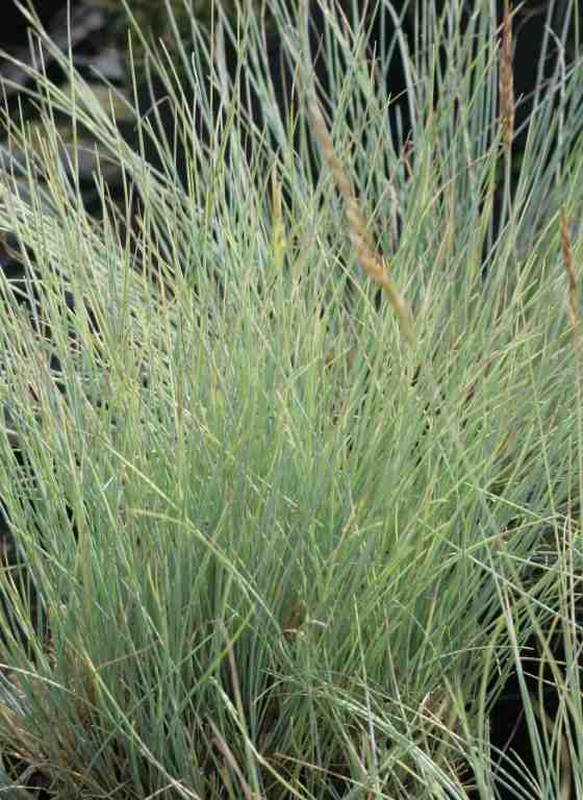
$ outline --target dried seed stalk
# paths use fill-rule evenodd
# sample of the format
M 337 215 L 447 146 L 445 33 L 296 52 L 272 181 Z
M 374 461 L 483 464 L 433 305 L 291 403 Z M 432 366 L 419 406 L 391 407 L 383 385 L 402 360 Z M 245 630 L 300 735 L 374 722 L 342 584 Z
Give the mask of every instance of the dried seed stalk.
M 409 305 L 391 279 L 381 255 L 374 250 L 369 241 L 366 223 L 351 185 L 334 150 L 333 144 L 319 105 L 316 99 L 309 101 L 309 110 L 317 137 L 322 148 L 326 162 L 331 170 L 336 186 L 344 201 L 349 227 L 349 237 L 363 271 L 385 291 L 398 319 L 401 329 L 411 344 L 415 343 L 415 331 L 413 318 Z
M 566 214 L 563 208 L 561 214 L 560 233 L 563 258 L 569 284 L 568 311 L 571 326 L 574 348 L 578 358 L 580 357 L 580 320 L 578 296 L 579 292 L 578 289 L 579 279 L 573 263 L 571 239 L 569 228 L 569 222 Z
M 509 5 L 509 0 L 505 0 L 504 5 L 502 28 L 502 37 L 500 59 L 500 96 L 502 133 L 503 145 L 506 152 L 511 151 L 514 132 L 515 116 L 515 105 L 512 62 L 512 24 Z

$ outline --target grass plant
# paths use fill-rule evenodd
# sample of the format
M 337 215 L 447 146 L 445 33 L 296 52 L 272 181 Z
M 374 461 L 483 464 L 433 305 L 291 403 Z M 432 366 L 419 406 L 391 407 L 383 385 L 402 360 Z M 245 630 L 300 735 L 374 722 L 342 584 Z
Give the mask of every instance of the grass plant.
M 537 98 L 517 187 L 506 203 L 500 231 L 490 224 L 497 180 L 511 181 L 514 104 L 508 61 L 512 47 L 509 6 L 500 32 L 489 3 L 478 3 L 463 37 L 458 30 L 462 5 L 453 0 L 441 17 L 428 11 L 418 19 L 421 47 L 413 54 L 399 35 L 414 126 L 409 142 L 393 140 L 387 122 L 392 106 L 365 55 L 365 30 L 350 31 L 326 4 L 334 76 L 331 120 L 319 108 L 306 51 L 305 5 L 294 27 L 281 1 L 271 9 L 297 73 L 304 117 L 324 155 L 315 186 L 281 119 L 264 67 L 260 21 L 251 16 L 238 28 L 242 67 L 237 79 L 258 92 L 270 135 L 246 121 L 229 83 L 220 39 L 236 34 L 220 13 L 212 38 L 149 51 L 150 67 L 168 84 L 190 165 L 187 188 L 177 182 L 169 143 L 134 111 L 141 152 L 130 149 L 108 108 L 98 103 L 65 54 L 54 53 L 70 74 L 70 94 L 60 91 L 38 70 L 42 131 L 6 118 L 13 146 L 27 156 L 0 177 L 0 229 L 22 243 L 25 305 L 2 277 L 0 483 L 16 544 L 31 574 L 49 625 L 44 635 L 32 629 L 28 597 L 12 590 L 10 570 L 1 578 L 30 641 L 26 644 L 3 625 L 0 742 L 7 789 L 41 774 L 56 798 L 343 798 L 489 798 L 513 789 L 517 798 L 582 796 L 580 655 L 581 495 L 583 477 L 578 218 L 583 207 L 581 112 L 582 63 L 576 57 Z M 54 117 L 58 111 L 96 138 L 102 163 L 115 161 L 141 199 L 141 219 L 130 221 L 131 207 L 112 204 L 99 170 L 94 176 L 106 211 L 99 221 L 85 211 L 73 163 L 66 164 Z M 518 783 L 511 759 L 489 745 L 489 714 L 510 672 L 515 670 L 536 756 L 532 773 Z M 179 63 L 210 114 L 201 65 L 213 64 L 212 85 L 225 109 L 208 148 L 201 148 L 173 67 Z M 542 705 L 549 672 L 559 695 L 558 712 L 551 720 Z M 157 136 L 163 165 L 155 171 L 143 157 L 144 141 Z M 242 143 L 243 129 L 254 145 L 251 162 Z M 379 309 L 374 298 L 379 284 L 386 293 Z M 397 245 L 392 234 L 397 216 L 402 223 Z M 534 640 L 539 660 L 527 659 Z

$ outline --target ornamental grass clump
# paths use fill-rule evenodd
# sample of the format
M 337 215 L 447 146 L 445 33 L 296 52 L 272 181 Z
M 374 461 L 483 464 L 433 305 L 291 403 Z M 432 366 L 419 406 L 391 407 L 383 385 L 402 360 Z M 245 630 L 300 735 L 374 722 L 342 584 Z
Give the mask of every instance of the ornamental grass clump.
M 580 620 L 582 440 L 581 431 L 577 218 L 583 205 L 580 59 L 566 65 L 537 96 L 518 183 L 505 197 L 499 230 L 492 229 L 493 201 L 512 170 L 513 92 L 509 90 L 510 10 L 500 30 L 488 4 L 482 4 L 460 34 L 460 3 L 416 16 L 423 47 L 411 53 L 395 19 L 413 126 L 407 145 L 386 124 L 393 107 L 365 56 L 366 32 L 325 4 L 332 84 L 328 119 L 307 58 L 306 8 L 291 18 L 279 1 L 271 9 L 297 77 L 302 122 L 312 133 L 311 153 L 323 152 L 316 180 L 293 144 L 293 122 L 281 119 L 265 66 L 261 23 L 250 15 L 236 29 L 220 12 L 210 38 L 191 20 L 192 43 L 154 49 L 143 39 L 149 71 L 163 81 L 174 106 L 187 168 L 187 186 L 176 179 L 174 145 L 135 110 L 137 151 L 121 135 L 112 105 L 102 106 L 62 53 L 54 54 L 70 75 L 70 93 L 59 90 L 38 70 L 41 130 L 6 119 L 12 145 L 0 183 L 0 230 L 17 238 L 24 277 L 17 289 L 2 276 L 0 485 L 13 539 L 36 597 L 3 570 L 0 730 L 2 779 L 8 789 L 42 784 L 54 797 L 307 798 L 491 798 L 513 789 L 516 797 L 556 798 L 581 787 Z M 515 673 L 535 756 L 517 780 L 516 759 L 490 739 L 493 709 L 510 673 Z M 81 128 L 94 137 L 103 214 L 98 220 L 85 210 L 75 167 L 75 148 L 64 148 L 53 117 L 69 115 L 74 143 Z M 236 35 L 242 66 L 235 79 L 261 97 L 267 130 L 249 124 L 225 66 L 224 43 Z M 200 148 L 184 85 L 210 115 L 209 85 L 224 109 L 219 120 L 205 119 L 211 140 Z M 124 173 L 127 200 L 114 204 L 102 174 L 113 161 Z M 559 710 L 550 718 L 543 701 L 550 683 L 556 690 Z M 159 148 L 156 168 L 143 155 L 152 137 Z M 44 624 L 30 623 L 33 600 Z

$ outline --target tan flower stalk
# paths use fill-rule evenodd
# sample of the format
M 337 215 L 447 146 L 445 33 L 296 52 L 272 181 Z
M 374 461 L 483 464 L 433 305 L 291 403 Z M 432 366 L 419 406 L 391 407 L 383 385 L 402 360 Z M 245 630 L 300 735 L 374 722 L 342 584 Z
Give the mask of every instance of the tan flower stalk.
M 366 222 L 362 213 L 350 182 L 343 170 L 335 151 L 330 135 L 317 100 L 313 97 L 308 105 L 315 132 L 321 145 L 325 159 L 332 173 L 336 186 L 344 201 L 349 228 L 349 238 L 354 248 L 359 262 L 364 272 L 386 292 L 390 303 L 397 316 L 401 329 L 410 343 L 414 345 L 416 341 L 414 322 L 409 304 L 399 292 L 397 287 L 391 278 L 381 255 L 373 249 L 369 240 Z
M 577 274 L 573 263 L 572 252 L 571 237 L 569 227 L 569 221 L 564 209 L 561 213 L 560 230 L 562 254 L 569 285 L 568 300 L 568 312 L 571 328 L 574 348 L 578 359 L 580 358 L 580 336 L 579 293 L 579 278 Z
M 503 14 L 500 71 L 500 98 L 503 144 L 506 152 L 511 152 L 514 131 L 515 115 L 515 105 L 512 62 L 512 24 L 509 4 L 509 0 L 505 0 Z

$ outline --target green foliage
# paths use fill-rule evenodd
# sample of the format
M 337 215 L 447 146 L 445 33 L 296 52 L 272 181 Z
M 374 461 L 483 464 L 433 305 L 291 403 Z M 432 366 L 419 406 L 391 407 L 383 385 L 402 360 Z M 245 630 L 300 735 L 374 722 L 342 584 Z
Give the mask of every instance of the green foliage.
M 387 102 L 365 66 L 361 44 L 333 24 L 333 43 L 346 53 L 349 73 L 334 84 L 333 145 L 358 192 L 372 239 L 390 258 L 391 275 L 413 310 L 414 345 L 405 342 L 390 307 L 375 308 L 374 289 L 358 271 L 343 212 L 326 169 L 313 187 L 282 128 L 272 90 L 251 60 L 245 77 L 258 87 L 281 150 L 275 152 L 261 131 L 245 130 L 272 169 L 246 161 L 236 104 L 221 81 L 221 48 L 213 56 L 215 84 L 229 113 L 207 152 L 199 152 L 187 109 L 175 103 L 190 167 L 188 190 L 176 183 L 171 143 L 160 142 L 163 168 L 156 172 L 122 138 L 115 120 L 77 76 L 69 96 L 42 79 L 43 137 L 12 124 L 13 140 L 27 157 L 24 170 L 1 178 L 0 229 L 16 232 L 39 276 L 40 308 L 52 335 L 41 338 L 3 278 L 2 375 L 0 398 L 11 427 L 0 436 L 0 480 L 16 538 L 47 607 L 51 638 L 33 637 L 34 660 L 18 640 L 1 647 L 20 706 L 0 705 L 1 749 L 40 767 L 61 797 L 462 798 L 473 779 L 482 798 L 494 797 L 486 715 L 528 637 L 545 641 L 551 624 L 561 631 L 574 667 L 581 633 L 576 609 L 581 562 L 579 509 L 582 443 L 579 356 L 567 313 L 569 293 L 558 223 L 561 210 L 575 220 L 583 204 L 580 104 L 561 117 L 542 96 L 521 167 L 521 177 L 484 278 L 483 261 L 502 136 L 495 109 L 499 66 L 494 21 L 485 10 L 464 40 L 436 22 L 426 32 L 446 38 L 449 57 L 440 102 L 432 105 L 437 61 L 432 47 L 408 58 L 413 127 L 411 170 L 388 135 Z M 50 114 L 58 109 L 93 134 L 106 158 L 121 164 L 142 198 L 141 219 L 133 228 L 128 209 L 108 205 L 102 222 L 90 218 L 60 163 L 60 142 Z M 540 797 L 555 798 L 565 782 L 558 746 L 579 774 L 581 756 L 572 731 L 582 723 L 578 679 L 564 676 L 546 648 L 565 704 L 548 736 L 536 734 L 537 699 L 523 693 L 534 735 L 539 735 L 537 775 Z M 31 480 L 15 481 L 14 440 L 25 453 Z M 263 56 L 257 27 L 250 25 L 240 48 Z M 575 102 L 582 65 L 577 61 L 563 90 Z M 302 92 L 309 91 L 309 69 L 295 49 Z M 404 224 L 392 255 L 390 222 L 398 213 Z M 158 63 L 171 93 L 176 91 L 168 62 Z M 74 314 L 62 302 L 65 287 L 77 300 Z M 284 2 L 274 4 L 274 17 L 287 26 Z M 578 252 L 577 230 L 566 228 L 564 238 Z M 153 133 L 136 112 L 139 139 Z

